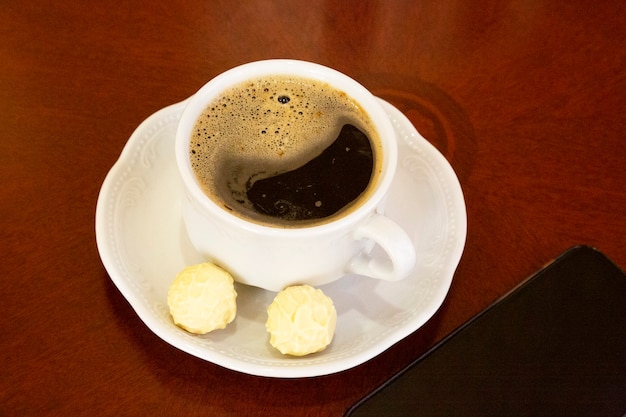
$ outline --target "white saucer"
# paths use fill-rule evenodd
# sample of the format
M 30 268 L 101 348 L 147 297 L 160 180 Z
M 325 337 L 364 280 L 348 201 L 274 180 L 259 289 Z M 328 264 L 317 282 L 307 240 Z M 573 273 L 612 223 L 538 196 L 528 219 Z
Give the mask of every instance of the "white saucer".
M 385 282 L 358 276 L 348 276 L 321 288 L 334 302 L 339 316 L 334 341 L 325 351 L 301 358 L 283 356 L 270 345 L 265 328 L 266 310 L 276 294 L 237 284 L 238 317 L 226 328 L 201 336 L 192 335 L 174 325 L 170 317 L 166 301 L 168 287 L 176 274 L 186 266 L 203 261 L 187 240 L 181 217 L 182 186 L 175 166 L 174 149 L 175 129 L 186 102 L 168 106 L 146 119 L 131 136 L 120 157 L 108 174 L 102 186 L 96 208 L 96 237 L 101 258 L 112 280 L 148 327 L 163 340 L 192 355 L 230 369 L 254 375 L 289 378 L 325 375 L 348 369 L 369 360 L 421 327 L 438 309 L 446 296 L 465 244 L 467 223 L 464 199 L 457 177 L 445 158 L 417 132 L 408 119 L 393 106 L 381 100 L 399 136 L 399 158 L 398 171 L 390 192 L 386 213 L 408 231 L 417 249 L 418 265 L 411 276 L 399 282 Z

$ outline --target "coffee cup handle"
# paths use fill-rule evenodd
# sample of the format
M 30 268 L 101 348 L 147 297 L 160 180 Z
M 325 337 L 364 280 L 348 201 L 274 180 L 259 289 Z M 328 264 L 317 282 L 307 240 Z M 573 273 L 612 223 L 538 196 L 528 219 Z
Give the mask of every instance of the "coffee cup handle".
M 388 281 L 396 281 L 406 277 L 414 267 L 416 262 L 416 252 L 412 241 L 406 232 L 396 223 L 383 215 L 375 213 L 362 224 L 358 226 L 354 233 L 355 240 L 363 239 L 370 240 L 377 244 L 383 249 L 387 256 L 373 256 L 369 253 L 362 253 L 352 260 L 348 267 L 349 272 Z

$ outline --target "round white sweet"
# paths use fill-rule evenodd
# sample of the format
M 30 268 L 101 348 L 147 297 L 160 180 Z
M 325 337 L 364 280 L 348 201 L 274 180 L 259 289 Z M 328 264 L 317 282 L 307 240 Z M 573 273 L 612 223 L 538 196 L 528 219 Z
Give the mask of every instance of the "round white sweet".
M 226 271 L 211 263 L 203 263 L 187 267 L 179 273 L 169 287 L 167 300 L 171 315 L 175 324 L 192 333 L 204 334 L 217 329 L 222 329 L 236 317 L 236 299 L 237 295 L 235 290 L 232 276 Z
M 307 285 L 290 286 L 279 292 L 269 307 L 266 328 L 270 335 L 270 344 L 282 353 L 297 356 L 302 356 L 324 350 L 331 342 L 335 331 L 337 316 L 336 310 L 331 299 L 320 290 Z

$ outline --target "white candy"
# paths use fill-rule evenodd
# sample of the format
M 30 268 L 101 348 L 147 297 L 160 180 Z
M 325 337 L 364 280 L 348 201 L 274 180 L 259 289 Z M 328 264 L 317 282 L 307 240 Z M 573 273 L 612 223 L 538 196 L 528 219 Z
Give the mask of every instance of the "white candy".
M 232 276 L 226 271 L 211 263 L 203 263 L 186 268 L 177 275 L 169 288 L 167 300 L 169 308 L 175 324 L 192 333 L 204 334 L 217 329 L 222 329 L 236 317 L 236 299 L 237 295 L 235 290 Z
M 307 285 L 289 287 L 278 293 L 268 310 L 268 318 L 266 324 L 266 328 L 270 335 L 270 344 L 282 353 L 297 356 L 302 356 L 324 350 L 331 342 L 335 331 L 337 316 L 336 310 L 331 299 L 320 290 Z

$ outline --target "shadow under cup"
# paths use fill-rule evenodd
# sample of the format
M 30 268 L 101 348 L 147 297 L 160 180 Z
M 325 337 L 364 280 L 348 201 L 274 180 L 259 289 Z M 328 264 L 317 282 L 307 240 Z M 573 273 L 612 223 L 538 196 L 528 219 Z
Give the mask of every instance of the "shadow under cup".
M 397 152 L 394 130 L 385 112 L 372 94 L 354 80 L 332 69 L 308 62 L 289 60 L 268 60 L 242 65 L 219 75 L 204 86 L 190 99 L 180 120 L 176 135 L 176 160 L 185 190 L 183 205 L 183 219 L 192 244 L 207 259 L 229 270 L 237 281 L 275 291 L 297 284 L 323 285 L 353 271 L 383 279 L 398 279 L 409 273 L 415 261 L 414 249 L 410 240 L 397 225 L 381 215 L 383 201 L 395 173 Z M 360 155 L 368 152 L 354 152 L 357 140 L 365 133 L 372 166 L 363 190 L 358 192 L 358 197 L 334 214 L 297 220 L 276 218 L 263 213 L 257 215 L 251 203 L 245 201 L 254 186 L 269 181 L 258 194 L 264 198 L 273 191 L 280 197 L 285 188 L 297 193 L 311 192 L 313 185 L 288 183 L 286 175 L 298 183 L 292 173 L 299 168 L 311 165 L 311 158 L 323 153 L 338 136 L 336 125 L 331 135 L 318 134 L 322 129 L 315 117 L 340 108 L 340 122 L 357 128 L 347 133 L 351 142 L 341 143 L 337 148 Z M 310 167 L 307 175 L 313 175 L 321 181 L 328 179 L 332 166 L 342 155 L 329 155 L 322 163 Z M 194 161 L 195 151 L 203 147 L 218 146 L 221 140 L 226 151 L 241 150 L 240 162 L 228 165 L 224 161 L 236 160 L 232 152 L 203 154 Z M 342 181 L 348 189 L 340 189 L 339 196 L 348 195 L 355 169 L 347 169 L 336 179 L 326 180 L 332 186 Z M 264 152 L 273 154 L 279 166 L 271 171 L 254 165 Z M 382 247 L 389 258 L 378 261 L 367 259 L 367 252 L 374 244 Z M 193 165 L 205 160 L 209 179 L 201 179 Z M 212 122 L 207 134 L 198 123 L 205 118 L 223 118 L 225 122 Z M 291 145 L 305 149 L 305 158 L 290 157 Z M 323 205 L 324 199 L 312 200 L 312 211 Z M 406 258 L 410 252 L 401 272 L 396 265 L 399 258 Z M 231 185 L 211 188 L 206 183 L 225 184 L 230 181 Z M 256 100 L 254 105 L 240 106 L 241 99 L 249 104 L 251 97 Z M 289 81 L 287 94 L 280 82 Z M 368 268 L 355 268 L 353 264 L 365 264 Z M 317 140 L 320 135 L 326 142 Z M 255 140 L 263 146 L 254 145 Z

